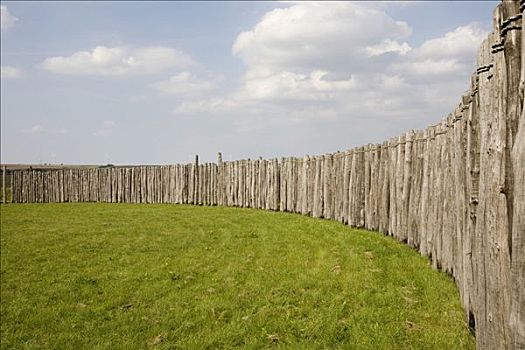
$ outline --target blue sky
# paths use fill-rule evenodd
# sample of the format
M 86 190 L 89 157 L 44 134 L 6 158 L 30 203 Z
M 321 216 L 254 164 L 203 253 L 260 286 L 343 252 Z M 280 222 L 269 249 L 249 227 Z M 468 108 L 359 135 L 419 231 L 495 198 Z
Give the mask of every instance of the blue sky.
M 134 164 L 167 164 L 190 161 L 195 153 L 204 161 L 214 161 L 219 150 L 228 159 L 311 155 L 331 152 L 386 139 L 411 129 L 421 129 L 440 120 L 459 102 L 460 94 L 467 89 L 470 75 L 474 69 L 477 47 L 491 29 L 492 12 L 498 1 L 317 3 L 279 2 L 6 2 L 2 4 L 1 53 L 1 155 L 3 163 Z

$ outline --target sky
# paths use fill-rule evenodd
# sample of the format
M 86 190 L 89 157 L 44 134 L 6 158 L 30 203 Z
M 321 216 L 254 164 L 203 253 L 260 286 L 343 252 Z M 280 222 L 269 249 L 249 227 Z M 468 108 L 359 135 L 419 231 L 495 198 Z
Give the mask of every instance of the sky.
M 499 1 L 360 2 L 127 2 L 19 2 L 1 1 L 1 163 L 103 164 L 170 164 L 191 162 L 197 153 L 201 162 L 214 162 L 219 151 L 225 160 L 313 155 L 345 150 L 370 143 L 378 143 L 412 129 L 418 130 L 440 121 L 459 103 L 461 94 L 468 89 L 478 47 L 491 30 L 493 10 Z

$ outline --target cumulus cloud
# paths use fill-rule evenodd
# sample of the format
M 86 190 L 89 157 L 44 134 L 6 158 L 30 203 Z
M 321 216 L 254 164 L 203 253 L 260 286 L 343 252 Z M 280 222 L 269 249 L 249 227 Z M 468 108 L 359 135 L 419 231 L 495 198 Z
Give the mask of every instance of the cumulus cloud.
M 368 46 L 365 49 L 369 57 L 378 56 L 388 53 L 399 53 L 400 55 L 404 55 L 410 51 L 411 49 L 410 45 L 406 42 L 400 43 L 397 41 L 389 39 L 384 39 L 382 42 L 376 45 Z
M 481 42 L 489 33 L 483 29 L 476 22 L 465 26 L 461 26 L 441 37 L 430 39 L 426 41 L 419 47 L 413 50 L 407 55 L 405 60 L 398 62 L 392 64 L 392 69 L 397 72 L 409 76 L 415 76 L 435 78 L 439 77 L 449 79 L 454 74 L 459 74 L 463 76 L 466 74 L 470 74 L 469 69 L 474 61 L 475 54 Z
M 273 130 L 304 131 L 320 134 L 322 128 L 327 135 L 348 133 L 358 141 L 363 131 L 373 127 L 383 133 L 379 141 L 387 135 L 392 136 L 408 128 L 423 127 L 435 122 L 452 110 L 462 92 L 467 89 L 477 48 L 487 33 L 474 23 L 462 26 L 417 45 L 411 43 L 411 27 L 406 23 L 395 19 L 388 14 L 389 5 L 346 2 L 331 3 L 299 2 L 266 13 L 252 28 L 239 34 L 232 45 L 232 54 L 243 62 L 246 69 L 239 85 L 228 93 L 216 94 L 216 90 L 205 91 L 209 85 L 189 73 L 178 75 L 155 87 L 168 92 L 171 85 L 175 94 L 181 94 L 185 83 L 191 91 L 192 80 L 200 94 L 193 99 L 189 97 L 174 109 L 175 114 L 186 113 L 216 115 L 233 120 L 232 125 L 239 130 Z M 336 136 L 325 136 L 328 143 Z M 293 130 L 286 128 L 293 125 Z
M 134 48 L 126 47 L 113 47 L 97 46 L 91 51 L 80 51 L 66 57 L 61 56 L 48 58 L 43 61 L 42 66 L 45 69 L 56 73 L 76 75 L 98 75 L 109 76 L 150 74 L 157 73 L 172 68 L 182 69 L 193 65 L 194 61 L 190 56 L 182 52 L 172 48 L 158 46 Z
M 411 28 L 406 22 L 394 20 L 383 11 L 357 3 L 343 2 L 330 3 L 324 2 L 302 2 L 287 8 L 276 9 L 267 13 L 253 29 L 239 34 L 233 45 L 232 52 L 246 63 L 251 71 L 258 71 L 262 74 L 269 69 L 274 70 L 288 71 L 301 69 L 303 73 L 315 65 L 317 69 L 330 70 L 336 68 L 348 67 L 357 61 L 362 61 L 366 56 L 365 47 L 371 44 L 378 44 L 387 39 L 393 41 L 406 39 L 411 33 Z
M 237 101 L 236 108 L 253 108 L 254 104 L 271 104 L 280 110 L 281 119 L 298 119 L 301 113 L 291 113 L 302 106 L 312 112 L 302 114 L 305 120 L 312 120 L 307 116 L 318 111 L 325 111 L 328 103 L 332 108 L 329 120 L 349 119 L 364 116 L 381 120 L 396 118 L 402 119 L 413 118 L 419 119 L 423 116 L 437 120 L 457 103 L 458 96 L 468 87 L 468 77 L 471 73 L 477 48 L 487 33 L 474 23 L 459 27 L 439 37 L 432 38 L 415 47 L 409 44 L 412 30 L 408 23 L 394 19 L 387 12 L 388 6 L 379 6 L 375 4 L 347 2 L 330 3 L 322 2 L 299 2 L 266 13 L 256 25 L 238 35 L 232 46 L 233 55 L 241 59 L 247 67 L 241 87 L 229 96 L 216 99 Z M 447 89 L 443 84 L 446 80 L 449 84 Z
M 393 70 L 402 74 L 409 75 L 414 75 L 430 77 L 441 76 L 439 77 L 445 78 L 447 74 L 464 72 L 467 67 L 467 64 L 458 60 L 457 58 L 451 58 L 449 59 L 430 59 L 416 60 L 396 63 L 392 65 Z
M 472 54 L 476 52 L 481 42 L 488 34 L 488 32 L 482 29 L 478 23 L 472 23 L 467 25 L 459 27 L 441 37 L 428 40 L 423 43 L 413 54 L 417 57 L 438 59 L 443 58 L 461 58 L 470 59 L 472 58 Z
M 381 56 L 387 53 L 395 55 L 404 55 L 412 48 L 404 41 L 411 35 L 411 28 L 407 23 L 395 20 L 386 14 L 383 10 L 362 4 L 347 2 L 328 3 L 322 2 L 300 2 L 290 7 L 276 9 L 267 13 L 253 28 L 238 35 L 232 47 L 233 54 L 243 60 L 247 66 L 242 96 L 249 99 L 328 100 L 361 87 L 357 75 L 376 68 L 368 62 L 371 56 Z
M 6 6 L 2 5 L 0 7 L 0 23 L 1 29 L 12 27 L 19 19 L 11 14 L 8 10 Z
M 357 87 L 357 83 L 354 77 L 344 80 L 326 80 L 325 77 L 329 72 L 319 70 L 315 70 L 308 75 L 285 71 L 266 76 L 249 78 L 246 81 L 244 93 L 247 98 L 256 99 L 270 99 L 275 101 L 284 99 L 301 100 L 329 100 L 341 92 L 350 90 Z
M 152 84 L 152 87 L 162 94 L 174 95 L 186 97 L 191 96 L 199 96 L 212 90 L 215 86 L 217 78 L 213 78 L 208 80 L 204 80 L 197 77 L 188 71 L 184 71 L 169 78 L 169 79 Z
M 20 75 L 20 70 L 14 67 L 10 66 L 1 66 L 0 69 L 0 77 L 3 79 L 9 79 L 18 78 Z

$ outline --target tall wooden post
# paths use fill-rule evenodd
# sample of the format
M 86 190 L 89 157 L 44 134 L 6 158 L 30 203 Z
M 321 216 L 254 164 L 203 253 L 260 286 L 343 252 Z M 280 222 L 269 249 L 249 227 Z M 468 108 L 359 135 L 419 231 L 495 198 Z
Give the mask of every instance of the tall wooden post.
M 15 201 L 14 193 L 15 189 L 14 184 L 14 172 L 12 172 L 10 178 L 11 197 L 11 202 L 14 203 Z
M 194 185 L 193 190 L 193 204 L 198 204 L 199 196 L 198 197 L 199 189 L 199 162 L 198 155 L 195 155 L 194 168 L 193 181 Z
M 5 188 L 6 174 L 6 167 L 4 164 L 3 168 L 2 181 L 2 193 L 3 203 L 6 204 L 7 204 L 6 192 Z
M 226 196 L 225 191 L 225 181 L 224 177 L 223 164 L 222 153 L 218 151 L 217 158 L 217 172 L 216 189 L 217 205 L 226 205 L 225 200 Z

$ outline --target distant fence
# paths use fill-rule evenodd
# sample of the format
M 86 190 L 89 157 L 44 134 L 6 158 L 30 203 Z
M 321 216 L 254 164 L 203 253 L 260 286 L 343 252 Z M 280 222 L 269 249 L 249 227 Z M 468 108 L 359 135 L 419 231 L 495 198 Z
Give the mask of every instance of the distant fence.
M 494 31 L 482 44 L 478 54 L 478 68 L 472 76 L 470 90 L 462 96 L 461 102 L 454 111 L 439 124 L 417 132 L 411 131 L 381 144 L 369 145 L 342 152 L 313 157 L 230 161 L 199 164 L 197 157 L 193 164 L 147 167 L 13 171 L 13 203 L 38 202 L 181 203 L 246 207 L 291 212 L 337 220 L 349 225 L 382 232 L 405 242 L 430 258 L 434 266 L 454 275 L 470 326 L 475 329 L 478 349 L 525 349 L 525 117 L 523 105 L 523 88 L 525 80 L 525 64 L 523 60 L 522 16 L 525 6 L 523 1 L 504 1 L 496 10 L 494 17 Z

